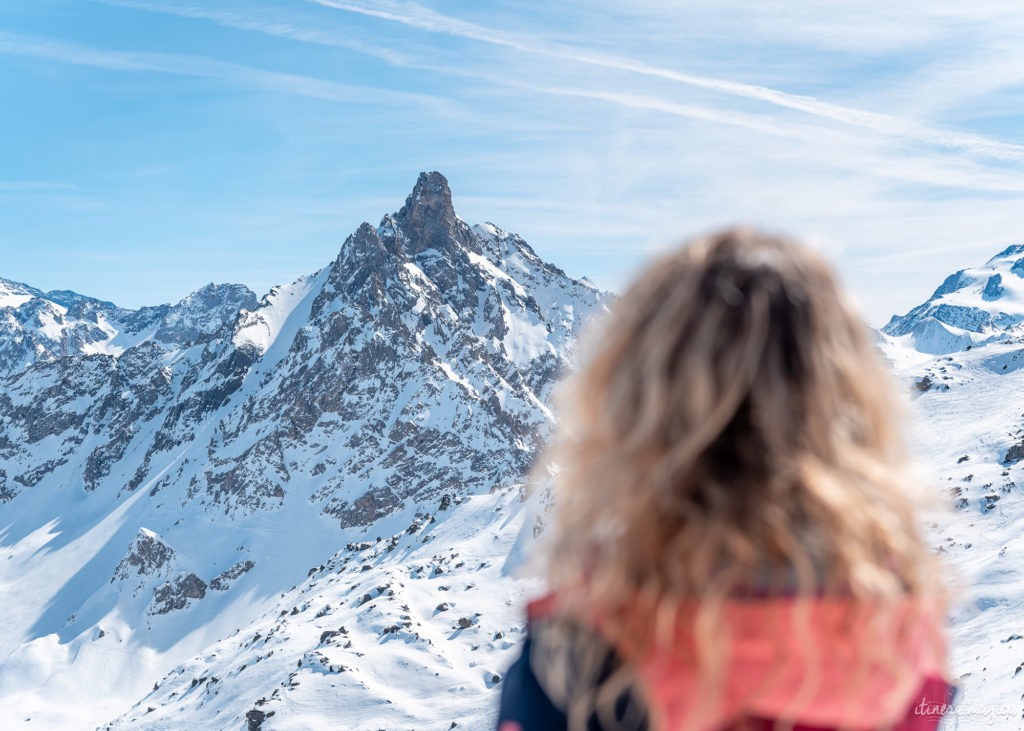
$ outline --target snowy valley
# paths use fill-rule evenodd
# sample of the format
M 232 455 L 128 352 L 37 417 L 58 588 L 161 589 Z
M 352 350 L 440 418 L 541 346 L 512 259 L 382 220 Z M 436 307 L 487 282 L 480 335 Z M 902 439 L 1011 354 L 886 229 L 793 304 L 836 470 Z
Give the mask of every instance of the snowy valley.
M 525 501 L 522 480 L 554 418 L 548 409 L 552 387 L 573 361 L 573 344 L 587 321 L 604 310 L 610 296 L 542 261 L 522 239 L 489 223 L 471 227 L 456 216 L 446 179 L 424 172 L 400 210 L 353 232 L 329 266 L 260 297 L 241 285 L 209 285 L 174 305 L 128 310 L 71 292 L 48 292 L 0 279 L 0 582 L 6 630 L 0 638 L 0 727 L 32 729 L 489 729 L 497 692 L 523 631 L 522 598 L 536 588 L 512 575 L 537 524 Z M 965 711 L 949 728 L 1021 728 L 1024 711 L 1024 538 L 1024 247 L 1010 247 L 985 265 L 950 276 L 927 302 L 886 325 L 878 340 L 914 403 L 915 440 L 943 506 L 930 528 L 962 588 L 954 619 L 955 659 Z

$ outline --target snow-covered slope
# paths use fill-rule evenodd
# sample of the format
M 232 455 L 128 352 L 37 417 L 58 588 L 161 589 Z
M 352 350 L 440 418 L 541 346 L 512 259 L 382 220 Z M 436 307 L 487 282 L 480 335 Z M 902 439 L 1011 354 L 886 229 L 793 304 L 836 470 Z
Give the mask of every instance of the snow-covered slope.
M 402 208 L 376 225 L 364 224 L 345 240 L 335 261 L 320 271 L 270 291 L 261 301 L 239 285 L 208 286 L 177 305 L 130 311 L 67 292 L 47 293 L 8 283 L 0 311 L 12 324 L 0 334 L 0 353 L 8 353 L 0 381 L 0 579 L 6 632 L 0 635 L 0 728 L 91 728 L 109 721 L 120 728 L 416 728 L 481 727 L 492 712 L 492 690 L 517 626 L 515 600 L 523 588 L 506 577 L 505 564 L 524 518 L 518 485 L 552 419 L 545 405 L 583 323 L 603 308 L 606 295 L 539 259 L 523 240 L 488 223 L 472 229 L 456 216 L 444 176 L 423 173 Z M 322 637 L 344 625 L 353 645 Z M 433 716 L 424 705 L 447 698 Z
M 1010 246 L 981 267 L 959 271 L 946 279 L 929 301 L 890 321 L 880 338 L 880 346 L 911 395 L 915 430 L 914 446 L 936 487 L 936 495 L 948 511 L 939 513 L 930 525 L 935 546 L 946 558 L 957 600 L 952 619 L 954 668 L 960 679 L 959 713 L 950 718 L 948 729 L 1024 729 L 1024 697 L 1021 684 L 1024 671 L 1024 437 L 1024 281 L 1024 246 Z
M 1024 393 L 1024 345 L 1017 343 L 994 343 L 938 357 L 907 350 L 890 341 L 882 349 L 898 364 L 897 371 L 913 399 L 914 445 L 933 482 L 938 500 L 945 508 L 930 523 L 933 542 L 951 570 L 950 581 L 956 600 L 952 621 L 954 670 L 961 684 L 958 724 L 951 718 L 948 729 L 1021 729 L 1024 710 L 1021 681 L 1024 670 L 1024 537 Z
M 157 680 L 152 690 L 111 726 L 115 729 L 180 728 L 184 718 L 190 728 L 241 728 L 240 718 L 246 719 L 246 728 L 283 729 L 433 729 L 493 727 L 494 692 L 523 634 L 521 606 L 526 585 L 504 572 L 504 560 L 523 522 L 517 489 L 451 500 L 413 518 L 407 527 L 387 536 L 398 524 L 393 522 L 383 535 L 352 543 L 321 564 L 309 568 L 307 580 L 276 598 L 255 621 L 234 631 Z

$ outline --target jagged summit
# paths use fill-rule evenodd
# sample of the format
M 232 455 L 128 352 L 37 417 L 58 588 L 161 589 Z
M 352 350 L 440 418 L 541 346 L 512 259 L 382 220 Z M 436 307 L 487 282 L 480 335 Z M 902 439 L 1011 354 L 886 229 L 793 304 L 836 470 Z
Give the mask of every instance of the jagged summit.
M 379 296 L 383 293 L 385 270 L 394 268 L 395 258 L 400 252 L 389 250 L 379 234 L 378 229 L 368 222 L 363 222 L 344 242 L 335 263 L 331 268 L 328 281 L 329 289 L 318 297 L 313 309 L 314 313 L 318 313 L 331 302 L 338 293 L 345 292 L 353 295 L 368 290 L 374 296 Z
M 392 218 L 407 240 L 405 245 L 407 253 L 412 256 L 429 251 L 452 253 L 453 246 L 478 252 L 478 245 L 468 226 L 457 217 L 452 201 L 451 192 L 446 178 L 440 172 L 420 173 L 412 193 L 406 198 L 405 205 Z M 381 226 L 386 229 L 388 221 L 386 217 Z
M 243 284 L 217 284 L 211 283 L 190 294 L 169 309 L 155 335 L 159 341 L 170 344 L 189 345 L 208 340 L 224 328 L 233 326 L 241 309 L 254 309 L 258 303 L 257 295 Z
M 421 172 L 414 187 L 400 211 L 384 215 L 376 228 L 365 221 L 346 239 L 332 268 L 329 280 L 332 290 L 325 293 L 331 296 L 344 291 L 358 298 L 365 297 L 375 300 L 385 297 L 388 283 L 395 283 L 399 270 L 420 272 L 442 289 L 450 292 L 459 287 L 477 290 L 482 281 L 473 257 L 482 257 L 495 240 L 505 241 L 506 255 L 514 250 L 563 277 L 563 272 L 540 261 L 524 241 L 493 226 L 472 228 L 456 215 L 448 183 L 443 174 L 436 172 Z M 322 295 L 313 309 L 318 313 L 327 301 Z M 492 251 L 494 258 L 503 259 L 502 252 Z
M 439 172 L 421 172 L 413 189 L 398 212 L 384 215 L 377 227 L 365 221 L 344 241 L 337 260 L 338 266 L 380 267 L 388 256 L 413 260 L 421 254 L 433 252 L 450 255 L 461 249 L 477 251 L 480 246 L 467 225 L 459 219 L 455 212 L 447 179 Z M 359 279 L 366 279 L 365 271 Z
M 413 190 L 407 198 L 403 207 L 397 214 L 397 219 L 403 223 L 413 223 L 418 220 L 449 220 L 454 218 L 455 214 L 451 192 L 446 177 L 439 172 L 421 172 L 418 178 Z
M 259 298 L 242 284 L 209 284 L 188 295 L 178 303 L 143 307 L 133 310 L 70 290 L 53 290 L 46 292 L 21 283 L 0 279 L 0 376 L 15 374 L 36 363 L 52 362 L 68 356 L 99 354 L 117 356 L 145 341 L 158 342 L 172 349 L 210 342 L 222 331 L 231 329 L 243 309 L 250 310 L 256 307 Z

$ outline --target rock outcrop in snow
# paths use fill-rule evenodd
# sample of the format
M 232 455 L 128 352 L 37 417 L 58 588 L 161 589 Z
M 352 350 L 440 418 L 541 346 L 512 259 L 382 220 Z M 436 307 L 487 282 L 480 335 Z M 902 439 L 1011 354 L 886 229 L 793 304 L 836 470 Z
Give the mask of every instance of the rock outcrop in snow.
M 110 581 L 134 581 L 140 578 L 147 579 L 164 575 L 177 564 L 177 556 L 175 551 L 163 541 L 152 531 L 145 528 L 140 528 L 136 537 L 132 542 L 127 552 L 117 566 Z
M 178 575 L 174 580 L 166 582 L 155 588 L 153 600 L 147 611 L 149 614 L 156 615 L 164 614 L 185 608 L 191 600 L 199 600 L 205 597 L 208 586 L 207 583 L 191 572 Z

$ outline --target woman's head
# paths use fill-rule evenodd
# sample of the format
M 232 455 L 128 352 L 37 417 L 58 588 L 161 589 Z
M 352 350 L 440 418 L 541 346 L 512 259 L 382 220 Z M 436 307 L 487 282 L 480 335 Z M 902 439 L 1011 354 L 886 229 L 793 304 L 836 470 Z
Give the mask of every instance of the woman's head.
M 547 575 L 555 588 L 586 583 L 589 606 L 610 609 L 640 589 L 660 598 L 725 596 L 739 592 L 835 592 L 870 598 L 928 591 L 936 575 L 918 529 L 914 492 L 904 469 L 890 383 L 865 326 L 846 303 L 827 264 L 812 249 L 744 228 L 700 238 L 653 263 L 612 306 L 611 313 L 585 343 L 580 370 L 563 386 L 557 404 L 562 425 L 545 460 L 557 464 Z
M 738 228 L 698 239 L 653 263 L 616 302 L 582 348 L 581 364 L 558 395 L 559 430 L 538 468 L 555 465 L 553 515 L 547 532 L 545 573 L 564 616 L 545 630 L 539 640 L 541 682 L 568 711 L 572 728 L 584 728 L 591 713 L 612 714 L 623 687 L 637 687 L 642 696 L 665 692 L 663 657 L 677 657 L 691 672 L 681 691 L 687 727 L 712 727 L 758 702 L 797 711 L 832 703 L 816 696 L 825 678 L 844 678 L 833 687 L 844 704 L 840 727 L 856 725 L 865 693 L 887 714 L 916 689 L 923 667 L 944 659 L 939 572 L 918 528 L 918 494 L 905 466 L 892 386 L 863 323 L 851 310 L 823 258 L 798 243 Z M 604 644 L 578 641 L 572 631 L 581 616 L 630 661 L 608 681 L 594 674 Z M 554 670 L 565 657 L 574 660 L 571 685 Z M 794 668 L 802 679 L 794 692 L 779 679 Z M 840 606 L 843 615 L 831 623 L 820 619 L 830 606 Z M 890 696 L 869 689 L 868 680 L 882 677 Z M 743 640 L 754 627 L 752 656 Z

